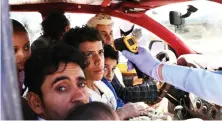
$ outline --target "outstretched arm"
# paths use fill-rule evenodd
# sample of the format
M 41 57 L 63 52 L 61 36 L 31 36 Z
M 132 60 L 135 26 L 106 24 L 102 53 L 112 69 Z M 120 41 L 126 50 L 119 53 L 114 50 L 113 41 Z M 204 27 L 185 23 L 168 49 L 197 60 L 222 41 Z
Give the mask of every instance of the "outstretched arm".
M 158 69 L 160 73 L 160 79 L 165 81 L 170 84 L 180 88 L 181 89 L 192 93 L 199 96 L 201 98 L 217 104 L 222 105 L 222 89 L 221 91 L 222 85 L 222 75 L 205 70 L 201 69 L 184 67 L 180 66 L 176 66 L 172 65 L 161 64 Z
M 162 80 L 166 82 L 179 88 L 194 94 L 208 101 L 212 102 L 216 104 L 222 105 L 222 89 L 221 91 L 222 85 L 222 75 L 217 73 L 215 73 L 201 69 L 197 69 L 179 66 L 172 65 L 162 64 L 155 58 L 151 55 L 151 53 L 144 48 L 140 47 L 139 50 L 138 54 L 134 54 L 127 51 L 123 51 L 122 54 L 137 66 L 141 71 L 150 76 L 156 79 L 161 81 Z

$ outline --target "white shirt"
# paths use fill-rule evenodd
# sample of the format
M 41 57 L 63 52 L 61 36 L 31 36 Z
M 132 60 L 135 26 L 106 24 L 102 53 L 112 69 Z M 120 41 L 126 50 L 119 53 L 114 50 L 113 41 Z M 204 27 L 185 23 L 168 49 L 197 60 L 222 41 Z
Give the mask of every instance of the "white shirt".
M 47 121 L 45 119 L 38 117 L 38 120 L 41 121 Z
M 109 106 L 115 110 L 116 110 L 117 107 L 117 103 L 115 97 L 113 93 L 106 84 L 101 81 L 94 81 L 94 84 L 100 91 L 101 92 L 103 93 L 102 96 L 98 94 L 98 93 L 93 90 L 88 88 L 88 92 L 90 95 L 91 100 L 94 101 L 102 102 L 109 105 Z
M 114 71 L 115 74 L 118 80 L 123 87 L 125 87 L 125 83 L 124 85 L 122 74 L 119 68 L 117 67 Z

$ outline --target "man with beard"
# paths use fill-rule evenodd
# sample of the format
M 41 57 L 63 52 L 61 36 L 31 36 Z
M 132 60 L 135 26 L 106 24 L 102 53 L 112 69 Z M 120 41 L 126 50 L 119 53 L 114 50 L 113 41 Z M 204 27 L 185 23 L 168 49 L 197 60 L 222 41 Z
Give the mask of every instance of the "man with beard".
M 54 47 L 39 49 L 33 52 L 31 56 L 27 61 L 25 65 L 25 84 L 29 89 L 27 97 L 28 103 L 32 110 L 37 116 L 39 120 L 63 120 L 67 116 L 71 109 L 80 104 L 89 102 L 89 97 L 86 88 L 86 80 L 82 69 L 86 67 L 85 59 L 83 55 L 72 47 L 63 43 L 57 43 Z

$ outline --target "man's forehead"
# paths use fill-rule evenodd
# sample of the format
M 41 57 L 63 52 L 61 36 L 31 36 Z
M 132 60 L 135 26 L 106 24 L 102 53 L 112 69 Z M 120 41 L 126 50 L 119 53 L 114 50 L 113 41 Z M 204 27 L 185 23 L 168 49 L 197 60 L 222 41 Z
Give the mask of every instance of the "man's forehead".
M 80 66 L 78 64 L 74 63 L 60 63 L 58 68 L 57 72 L 61 72 L 62 70 L 66 71 L 64 70 L 81 70 Z
M 97 24 L 96 28 L 100 30 L 100 29 L 107 30 L 112 30 L 113 24 L 104 25 L 102 24 Z
M 80 76 L 85 77 L 83 71 L 78 64 L 74 63 L 70 63 L 64 64 L 66 63 L 60 63 L 60 64 L 56 72 L 47 76 L 48 79 L 52 78 L 56 78 L 58 76 L 62 75 L 66 76 L 64 75 L 69 76 L 77 76 L 75 77 Z
M 42 88 L 46 86 L 46 87 L 50 87 L 48 86 L 50 85 L 58 78 L 64 77 L 68 78 L 72 80 L 75 80 L 80 77 L 85 78 L 85 76 L 83 72 L 83 71 L 78 64 L 74 63 L 70 63 L 64 64 L 66 63 L 60 63 L 60 64 L 56 72 L 52 74 L 46 76 L 45 79 L 45 80 L 42 86 L 43 86 Z
M 111 65 L 109 64 L 113 64 L 117 65 L 116 62 L 117 64 L 117 60 L 110 58 L 106 58 L 105 60 L 105 64 L 109 65 L 107 64 Z
M 103 49 L 103 46 L 102 41 L 95 41 L 93 42 L 87 41 L 80 44 L 80 51 L 86 52 L 87 51 L 95 51 Z

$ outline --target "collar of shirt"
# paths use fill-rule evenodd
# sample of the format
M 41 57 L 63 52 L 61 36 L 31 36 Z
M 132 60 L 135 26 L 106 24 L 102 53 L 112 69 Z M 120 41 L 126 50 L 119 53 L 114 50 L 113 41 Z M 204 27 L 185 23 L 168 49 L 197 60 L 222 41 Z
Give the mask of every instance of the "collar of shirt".
M 100 80 L 101 81 L 95 81 L 94 83 L 97 88 L 102 92 L 103 92 L 103 95 L 100 95 L 93 90 L 88 88 L 88 92 L 90 95 L 90 99 L 91 97 L 92 101 L 99 101 L 105 103 L 109 105 L 114 109 L 116 109 L 117 105 L 117 103 L 115 97 L 113 93 L 110 89 L 105 83 Z
M 41 121 L 46 121 L 46 120 L 40 117 L 38 117 L 38 120 Z

